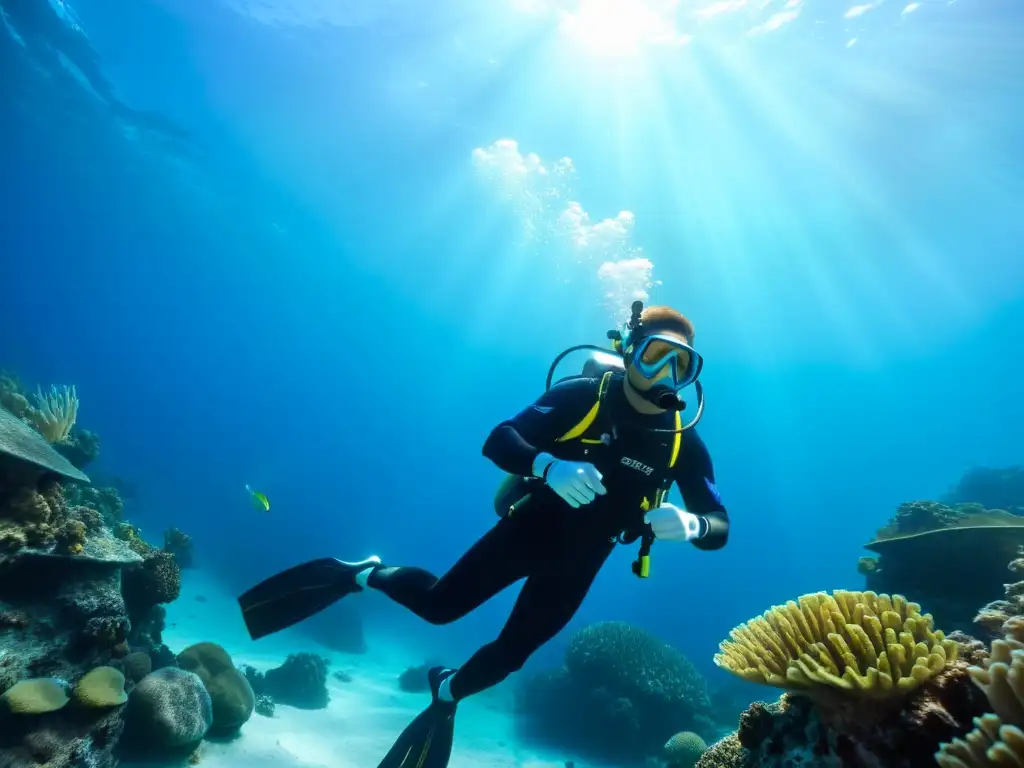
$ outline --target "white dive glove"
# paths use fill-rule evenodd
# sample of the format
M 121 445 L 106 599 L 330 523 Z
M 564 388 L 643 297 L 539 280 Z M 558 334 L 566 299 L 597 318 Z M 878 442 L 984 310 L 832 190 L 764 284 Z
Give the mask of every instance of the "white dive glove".
M 651 525 L 654 536 L 658 539 L 676 541 L 690 541 L 701 536 L 701 518 L 674 505 L 666 503 L 648 512 L 645 516 L 645 522 Z
M 606 490 L 602 483 L 602 474 L 591 463 L 559 460 L 549 454 L 541 453 L 535 458 L 532 469 L 535 476 L 543 478 L 550 488 L 574 509 L 593 501 L 596 495 L 604 495 Z

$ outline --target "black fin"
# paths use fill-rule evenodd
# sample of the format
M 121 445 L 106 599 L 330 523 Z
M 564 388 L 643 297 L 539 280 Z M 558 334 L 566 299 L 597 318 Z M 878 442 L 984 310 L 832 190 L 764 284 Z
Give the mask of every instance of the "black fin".
M 453 744 L 455 703 L 435 701 L 425 710 L 418 715 L 403 732 L 377 768 L 447 768 Z
M 361 590 L 355 580 L 355 573 L 379 562 L 374 560 L 357 563 L 346 563 L 333 558 L 323 558 L 295 566 L 268 578 L 250 589 L 238 598 L 246 626 L 251 637 L 256 640 L 292 626 L 323 610 L 346 595 Z

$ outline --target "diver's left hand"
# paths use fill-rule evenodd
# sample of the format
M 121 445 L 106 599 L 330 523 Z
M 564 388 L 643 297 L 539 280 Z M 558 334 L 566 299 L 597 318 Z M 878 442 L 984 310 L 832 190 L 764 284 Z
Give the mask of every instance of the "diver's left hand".
M 657 539 L 679 541 L 689 541 L 700 537 L 701 531 L 701 519 L 697 516 L 671 504 L 663 504 L 645 514 L 645 522 L 651 525 L 654 535 Z

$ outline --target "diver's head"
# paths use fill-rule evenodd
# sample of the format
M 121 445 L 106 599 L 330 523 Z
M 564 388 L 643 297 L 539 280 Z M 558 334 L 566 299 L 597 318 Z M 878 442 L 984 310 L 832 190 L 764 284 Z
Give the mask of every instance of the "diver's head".
M 645 308 L 640 314 L 639 322 L 623 342 L 623 351 L 626 368 L 626 391 L 630 401 L 638 410 L 651 411 L 678 410 L 683 406 L 679 396 L 680 391 L 696 381 L 702 366 L 702 358 L 693 348 L 694 330 L 692 323 L 678 311 L 663 305 Z

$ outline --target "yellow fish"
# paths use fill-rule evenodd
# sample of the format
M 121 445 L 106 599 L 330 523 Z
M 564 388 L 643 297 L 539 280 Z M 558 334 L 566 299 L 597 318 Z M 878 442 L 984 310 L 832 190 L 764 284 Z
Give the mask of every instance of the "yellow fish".
M 246 491 L 251 495 L 254 507 L 259 511 L 269 512 L 270 508 L 270 503 L 266 495 L 262 492 L 253 490 L 247 483 L 245 486 Z

